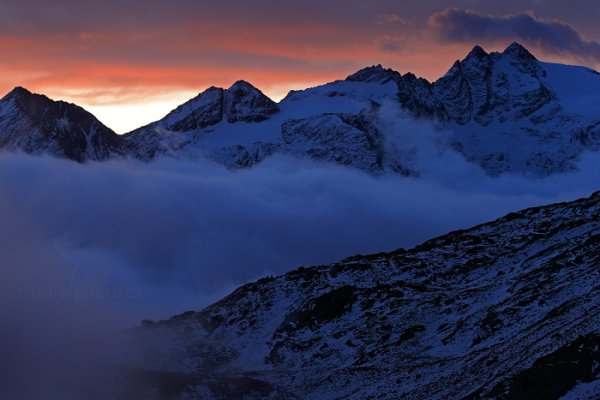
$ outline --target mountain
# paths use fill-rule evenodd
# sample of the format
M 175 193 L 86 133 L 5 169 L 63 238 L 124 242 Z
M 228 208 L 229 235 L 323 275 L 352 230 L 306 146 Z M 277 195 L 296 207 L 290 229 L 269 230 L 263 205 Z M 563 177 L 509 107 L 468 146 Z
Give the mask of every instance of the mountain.
M 487 53 L 479 47 L 475 47 L 464 60 L 456 62 L 446 75 L 432 85 L 434 92 L 446 111 L 450 122 L 446 128 L 452 132 L 451 145 L 469 160 L 479 164 L 487 171 L 494 174 L 510 171 L 529 172 L 537 176 L 572 169 L 577 158 L 583 151 L 598 151 L 600 140 L 600 109 L 597 104 L 600 87 L 600 73 L 586 68 L 540 62 L 523 47 L 514 43 L 502 53 Z
M 104 160 L 116 155 L 122 154 L 121 138 L 95 118 L 92 114 L 75 105 L 60 101 L 54 101 L 42 95 L 32 93 L 21 87 L 17 87 L 0 100 L 0 148 L 34 154 L 48 154 L 56 157 L 69 159 L 81 162 L 87 160 Z
M 106 158 L 116 155 L 149 161 L 157 157 L 192 159 L 206 157 L 231 168 L 250 167 L 275 154 L 281 154 L 350 166 L 374 174 L 391 171 L 406 175 L 419 175 L 423 170 L 417 159 L 422 143 L 438 152 L 457 152 L 492 175 L 507 173 L 524 173 L 537 177 L 573 170 L 583 152 L 600 150 L 600 74 L 588 68 L 541 62 L 519 44 L 514 43 L 502 52 L 488 53 L 478 45 L 462 60 L 456 61 L 445 75 L 435 82 L 429 82 L 410 73 L 404 74 L 379 66 L 367 67 L 341 80 L 300 91 L 292 91 L 279 103 L 273 102 L 258 89 L 243 80 L 226 89 L 211 87 L 155 122 L 118 137 L 82 109 L 17 89 L 0 102 L 0 147 L 32 153 L 48 153 L 77 160 Z
M 294 270 L 282 276 L 265 278 L 244 286 L 200 312 L 188 312 L 161 322 L 147 322 L 130 333 L 133 342 L 140 346 L 144 361 L 128 366 L 122 396 L 126 398 L 151 398 L 212 399 L 234 398 L 457 399 L 495 398 L 499 399 L 564 398 L 598 398 L 600 394 L 600 283 L 598 266 L 600 262 L 600 191 L 587 198 L 571 202 L 523 210 L 471 229 L 452 232 L 407 250 L 348 258 L 336 264 Z
M 200 140 L 204 130 L 222 122 L 229 124 L 240 122 L 260 122 L 268 119 L 274 114 L 280 112 L 278 106 L 260 91 L 245 81 L 238 81 L 226 90 L 220 88 L 212 87 L 175 109 L 162 119 L 125 135 L 126 145 L 133 157 L 148 161 L 158 155 L 168 155 L 179 156 L 185 147 Z

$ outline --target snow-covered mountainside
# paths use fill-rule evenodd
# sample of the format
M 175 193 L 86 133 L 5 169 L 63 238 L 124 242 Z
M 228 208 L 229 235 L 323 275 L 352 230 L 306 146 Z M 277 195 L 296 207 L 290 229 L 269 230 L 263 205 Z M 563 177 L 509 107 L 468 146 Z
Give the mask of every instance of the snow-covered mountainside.
M 410 130 L 410 123 L 394 128 L 394 111 L 430 122 L 444 148 L 456 150 L 494 176 L 504 172 L 523 172 L 539 176 L 572 169 L 579 155 L 586 150 L 600 150 L 600 74 L 587 68 L 540 62 L 519 44 L 513 44 L 501 53 L 487 53 L 478 45 L 461 61 L 457 61 L 444 77 L 432 83 L 408 73 L 404 75 L 380 66 L 365 68 L 344 80 L 301 91 L 293 91 L 277 105 L 271 102 L 257 89 L 246 83 L 237 83 L 227 90 L 211 88 L 177 109 L 158 122 L 128 134 L 126 139 L 133 156 L 147 160 L 159 154 L 193 158 L 202 154 L 231 167 L 248 167 L 275 153 L 281 153 L 350 165 L 374 173 L 390 170 L 412 175 L 419 172 L 403 155 L 406 149 L 393 150 L 385 144 L 397 129 Z M 241 118 L 232 118 L 228 111 L 233 103 L 239 104 Z M 236 96 L 227 96 L 235 90 Z
M 457 61 L 443 77 L 433 84 L 410 73 L 404 74 L 378 66 L 365 68 L 342 80 L 300 91 L 293 91 L 277 104 L 247 82 L 239 81 L 227 89 L 211 87 L 156 122 L 119 137 L 79 108 L 16 89 L 0 102 L 0 147 L 32 153 L 46 153 L 78 160 L 103 159 L 115 154 L 148 161 L 158 156 L 189 159 L 208 157 L 231 168 L 249 167 L 274 154 L 284 154 L 351 166 L 375 174 L 392 171 L 408 175 L 418 175 L 420 171 L 413 155 L 419 150 L 411 144 L 402 144 L 403 137 L 414 135 L 410 121 L 428 121 L 435 146 L 440 151 L 456 151 L 492 175 L 508 172 L 520 172 L 541 176 L 573 169 L 583 151 L 600 151 L 600 74 L 587 68 L 540 62 L 523 47 L 515 43 L 502 52 L 487 53 L 478 45 L 461 61 Z
M 468 159 L 481 165 L 487 171 L 495 174 L 507 171 L 526 171 L 537 175 L 566 170 L 573 168 L 573 162 L 583 150 L 597 151 L 600 145 L 600 74 L 587 68 L 553 64 L 540 62 L 519 44 L 513 44 L 502 53 L 488 54 L 478 46 L 462 61 L 456 62 L 446 75 L 433 84 L 433 90 L 447 112 L 450 123 L 448 127 L 452 133 L 452 145 Z
M 31 93 L 23 88 L 17 87 L 0 100 L 0 148 L 24 152 L 32 154 L 45 154 L 77 161 L 94 160 L 103 160 L 115 155 L 122 154 L 121 138 L 111 130 L 98 121 L 94 116 L 78 106 L 64 102 L 51 100 L 45 96 Z
M 143 362 L 129 367 L 120 387 L 124 398 L 220 399 L 225 398 L 391 399 L 560 398 L 598 398 L 600 394 L 600 269 L 600 191 L 586 199 L 519 211 L 487 224 L 432 239 L 410 250 L 351 257 L 333 265 L 297 269 L 279 277 L 268 277 L 240 288 L 227 297 L 199 312 L 189 312 L 158 323 L 147 322 L 131 333 L 144 352 Z
M 212 87 L 175 109 L 163 119 L 125 135 L 128 151 L 133 157 L 148 161 L 158 155 L 171 155 L 175 157 L 185 154 L 198 154 L 202 151 L 201 140 L 208 128 L 220 123 L 229 124 L 244 123 L 255 123 L 267 120 L 274 114 L 279 112 L 278 106 L 255 87 L 244 81 L 239 81 L 226 90 L 220 88 Z M 225 146 L 218 150 L 226 151 Z M 233 141 L 231 146 L 236 146 Z M 197 148 L 192 148 L 195 143 Z

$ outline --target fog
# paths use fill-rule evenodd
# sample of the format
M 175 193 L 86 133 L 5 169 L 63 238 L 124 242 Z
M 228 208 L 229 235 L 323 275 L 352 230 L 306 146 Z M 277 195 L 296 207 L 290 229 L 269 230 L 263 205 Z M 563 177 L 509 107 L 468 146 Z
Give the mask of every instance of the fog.
M 595 172 L 600 164 L 598 155 L 583 156 L 579 172 L 534 181 L 521 176 L 490 177 L 452 153 L 430 155 L 420 146 L 423 157 L 413 159 L 423 171 L 421 177 L 412 178 L 390 175 L 374 177 L 357 170 L 276 156 L 251 169 L 231 171 L 208 161 L 186 162 L 164 159 L 148 164 L 129 161 L 115 161 L 83 165 L 51 158 L 4 154 L 0 158 L 0 228 L 2 280 L 14 299 L 45 303 L 56 301 L 105 307 L 125 326 L 145 318 L 156 319 L 192 309 L 199 309 L 242 284 L 265 275 L 280 274 L 302 265 L 330 263 L 354 254 L 384 251 L 411 246 L 445 232 L 490 220 L 520 208 L 586 196 L 596 189 Z
M 137 324 L 143 319 L 160 319 L 189 310 L 199 310 L 243 284 L 266 275 L 280 274 L 299 266 L 330 263 L 351 255 L 405 248 L 454 229 L 465 228 L 526 207 L 587 196 L 597 188 L 598 153 L 583 155 L 577 172 L 536 180 L 512 174 L 493 179 L 455 153 L 442 151 L 428 126 L 411 125 L 415 135 L 406 136 L 401 128 L 389 137 L 388 151 L 397 151 L 401 142 L 405 159 L 422 174 L 411 178 L 390 174 L 375 177 L 354 169 L 285 157 L 273 157 L 251 169 L 232 171 L 209 161 L 190 162 L 162 159 L 148 164 L 127 160 L 82 164 L 52 158 L 0 153 L 0 311 L 3 323 L 0 335 L 2 397 L 16 398 L 15 392 L 26 398 L 69 398 L 65 390 L 78 389 L 62 380 L 87 382 L 111 351 L 122 352 L 122 348 L 98 345 L 115 332 Z M 30 377 L 37 376 L 33 386 Z

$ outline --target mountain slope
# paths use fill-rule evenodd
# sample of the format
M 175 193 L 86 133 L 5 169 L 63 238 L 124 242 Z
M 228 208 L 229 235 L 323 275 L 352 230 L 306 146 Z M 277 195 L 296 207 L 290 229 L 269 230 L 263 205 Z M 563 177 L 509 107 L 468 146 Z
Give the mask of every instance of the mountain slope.
M 240 398 L 243 393 L 252 398 L 331 398 L 374 399 L 548 398 L 585 393 L 599 395 L 600 295 L 600 191 L 586 199 L 520 211 L 468 230 L 453 232 L 408 250 L 349 258 L 333 265 L 299 269 L 278 277 L 270 277 L 242 287 L 221 301 L 200 312 L 189 312 L 160 323 L 148 323 L 133 332 L 134 341 L 145 346 L 144 361 L 134 366 L 134 383 L 125 394 L 181 394 L 181 398 Z
M 45 154 L 77 161 L 94 160 L 103 160 L 122 153 L 120 137 L 100 122 L 90 113 L 75 105 L 60 101 L 53 101 L 43 95 L 33 94 L 21 87 L 17 87 L 0 100 L 0 148 L 21 151 L 32 154 Z

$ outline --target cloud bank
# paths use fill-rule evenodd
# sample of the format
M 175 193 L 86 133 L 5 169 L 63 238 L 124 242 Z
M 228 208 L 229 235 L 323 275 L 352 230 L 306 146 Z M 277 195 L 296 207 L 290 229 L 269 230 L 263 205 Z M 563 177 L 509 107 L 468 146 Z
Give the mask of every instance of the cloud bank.
M 127 348 L 107 339 L 114 331 L 134 325 L 143 318 L 158 319 L 188 310 L 197 310 L 246 282 L 267 275 L 280 274 L 298 266 L 334 262 L 347 256 L 409 247 L 437 235 L 490 220 L 517 209 L 589 195 L 598 188 L 597 171 L 600 166 L 600 155 L 591 153 L 582 158 L 579 172 L 533 181 L 519 175 L 492 178 L 453 152 L 440 151 L 440 137 L 426 124 L 395 116 L 387 144 L 391 150 L 402 147 L 414 167 L 422 171 L 420 179 L 391 175 L 374 177 L 357 170 L 276 156 L 249 170 L 231 171 L 208 161 L 188 162 L 164 159 L 148 164 L 126 161 L 115 161 L 82 165 L 59 159 L 0 153 L 0 314 L 4 322 L 0 335 L 0 398 L 81 398 L 77 383 L 103 385 L 98 378 L 115 355 L 128 358 Z
M 428 19 L 428 25 L 440 40 L 450 42 L 473 43 L 517 40 L 531 46 L 536 46 L 547 53 L 565 56 L 570 56 L 585 60 L 600 61 L 600 43 L 593 40 L 587 40 L 572 26 L 556 19 L 549 20 L 538 18 L 532 13 L 520 13 L 505 15 L 490 15 L 467 9 L 451 8 L 434 14 Z
M 395 176 L 373 177 L 352 169 L 285 158 L 273 158 L 252 169 L 232 172 L 210 162 L 190 163 L 164 159 L 148 165 L 121 161 L 83 165 L 55 159 L 4 154 L 0 155 L 0 239 L 6 246 L 0 257 L 2 279 L 13 298 L 30 301 L 61 301 L 98 304 L 119 310 L 119 316 L 129 323 L 145 318 L 161 318 L 189 309 L 198 309 L 241 284 L 268 274 L 279 274 L 298 266 L 333 262 L 350 255 L 409 247 L 453 229 L 463 228 L 492 219 L 519 208 L 587 195 L 596 188 L 595 170 L 600 163 L 597 156 L 586 157 L 581 171 L 575 174 L 553 177 L 533 183 L 524 177 L 510 176 L 492 179 L 454 153 L 439 155 L 429 139 L 412 140 L 405 135 L 397 137 L 405 147 L 414 146 L 417 155 L 413 161 L 423 173 L 421 179 Z M 410 131 L 425 135 L 426 127 Z

